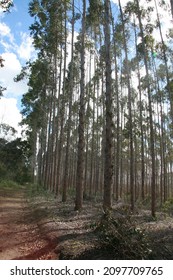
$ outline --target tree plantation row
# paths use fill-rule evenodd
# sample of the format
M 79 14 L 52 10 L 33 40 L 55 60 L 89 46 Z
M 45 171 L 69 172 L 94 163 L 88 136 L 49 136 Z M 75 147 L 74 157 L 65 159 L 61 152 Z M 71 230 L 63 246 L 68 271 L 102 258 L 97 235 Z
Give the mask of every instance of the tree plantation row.
M 167 19 L 171 18 L 171 3 L 167 0 L 136 0 L 130 1 L 88 0 L 32 0 L 29 4 L 29 13 L 35 22 L 29 27 L 37 54 L 37 58 L 34 62 L 29 61 L 15 80 L 19 81 L 27 76 L 29 89 L 23 96 L 22 103 L 23 125 L 27 126 L 27 140 L 31 148 L 30 164 L 34 181 L 53 192 L 58 196 L 62 195 L 62 200 L 66 201 L 69 196 L 75 193 L 75 210 L 81 210 L 84 198 L 103 197 L 103 209 L 109 210 L 115 201 L 124 201 L 130 204 L 132 212 L 137 202 L 151 201 L 151 214 L 155 216 L 156 208 L 172 197 L 173 193 L 173 69 L 173 23 Z

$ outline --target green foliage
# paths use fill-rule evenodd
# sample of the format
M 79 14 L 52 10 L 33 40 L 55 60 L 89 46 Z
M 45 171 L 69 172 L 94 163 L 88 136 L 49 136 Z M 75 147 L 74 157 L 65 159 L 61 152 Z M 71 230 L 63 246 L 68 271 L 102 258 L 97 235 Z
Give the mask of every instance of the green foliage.
M 162 209 L 164 209 L 162 210 L 170 215 L 173 215 L 173 198 L 172 198 L 168 200 L 163 204 Z
M 77 189 L 73 186 L 71 186 L 68 188 L 67 195 L 69 197 L 75 198 L 76 190 Z
M 26 185 L 29 191 L 29 193 L 28 191 L 29 196 L 34 197 L 43 192 L 44 193 L 45 191 L 41 186 L 35 183 L 27 183 Z
M 5 88 L 0 85 L 0 97 L 3 96 L 3 91 L 5 91 L 7 89 Z
M 29 73 L 29 67 L 31 66 L 30 62 L 27 62 L 25 66 L 22 67 L 20 74 L 17 75 L 14 79 L 15 82 L 18 82 L 23 80 L 29 76 L 28 71 Z
M 14 140 L 8 141 L 3 138 L 0 138 L 0 179 L 9 179 L 18 183 L 21 184 L 27 181 L 31 181 L 30 170 L 30 163 L 29 159 L 30 155 L 30 147 L 27 141 L 20 139 L 22 138 L 17 138 Z
M 0 133 L 1 137 L 4 136 L 10 136 L 8 135 L 13 136 L 15 135 L 17 131 L 12 127 L 9 125 L 5 123 L 1 123 L 0 126 Z
M 147 259 L 151 253 L 150 245 L 147 237 L 144 231 L 137 227 L 136 227 L 135 223 L 131 220 L 130 216 L 125 215 L 121 215 L 115 218 L 111 213 L 104 214 L 95 230 L 99 233 L 98 234 L 100 239 L 101 248 L 102 247 L 111 255 L 111 259 Z
M 144 209 L 149 210 L 151 206 L 151 196 L 150 195 L 146 195 L 144 199 L 142 201 L 140 197 L 136 202 L 137 207 Z
M 89 32 L 89 36 L 95 40 L 99 40 L 100 32 L 100 27 L 103 23 L 104 19 L 103 13 L 104 9 L 104 5 L 103 5 L 102 1 L 98 0 L 89 0 L 89 4 L 86 17 L 86 29 L 88 34 Z
M 0 178 L 3 179 L 6 177 L 7 171 L 6 166 L 4 165 L 5 164 L 0 161 Z
M 21 186 L 19 184 L 11 180 L 5 179 L 4 180 L 0 180 L 0 189 L 17 189 Z
M 9 11 L 9 10 L 13 5 L 13 1 L 11 0 L 1 0 L 0 3 L 0 7 L 3 11 L 4 12 Z
M 26 184 L 28 191 L 28 198 L 32 200 L 31 201 L 36 199 L 37 200 L 38 200 L 38 196 L 39 197 L 46 200 L 47 201 L 51 199 L 54 199 L 54 194 L 46 189 L 40 185 L 35 183 L 28 183 Z

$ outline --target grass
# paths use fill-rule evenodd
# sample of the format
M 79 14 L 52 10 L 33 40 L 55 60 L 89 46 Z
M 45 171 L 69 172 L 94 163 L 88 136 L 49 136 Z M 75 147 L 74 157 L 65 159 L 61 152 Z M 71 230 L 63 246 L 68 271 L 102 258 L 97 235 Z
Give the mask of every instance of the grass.
M 12 190 L 10 189 L 15 189 L 16 190 L 20 189 L 21 185 L 11 180 L 1 180 L 0 183 L 0 189 L 7 189 L 5 190 L 9 189 Z
M 41 186 L 37 184 L 27 184 L 26 187 L 28 191 L 28 198 L 32 200 L 38 199 L 39 196 L 42 200 L 43 200 L 47 201 L 54 198 L 54 194 L 46 189 L 45 189 Z

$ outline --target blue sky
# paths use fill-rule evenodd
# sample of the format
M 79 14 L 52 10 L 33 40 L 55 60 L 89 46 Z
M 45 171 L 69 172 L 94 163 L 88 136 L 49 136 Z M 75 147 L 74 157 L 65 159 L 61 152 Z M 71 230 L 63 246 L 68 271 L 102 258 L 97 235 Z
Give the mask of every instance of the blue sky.
M 28 6 L 29 0 L 14 0 L 14 7 L 12 8 L 10 13 L 4 13 L 0 10 L 0 54 L 4 60 L 4 67 L 0 69 L 0 85 L 5 87 L 8 89 L 4 92 L 4 96 L 0 100 L 0 123 L 2 122 L 7 123 L 16 128 L 18 128 L 18 124 L 21 120 L 20 110 L 21 108 L 21 100 L 22 94 L 27 91 L 27 81 L 23 81 L 19 83 L 15 83 L 13 80 L 16 75 L 20 73 L 22 65 L 25 65 L 25 62 L 33 58 L 35 54 L 34 49 L 32 45 L 32 39 L 29 32 L 29 26 L 32 24 L 33 20 L 28 13 Z
M 12 33 L 16 36 L 16 40 L 19 40 L 20 42 L 20 31 L 28 32 L 28 26 L 32 23 L 33 19 L 29 16 L 28 11 L 28 6 L 29 0 L 14 0 L 14 8 L 12 8 L 10 13 L 3 13 L 3 22 L 8 25 L 10 26 Z

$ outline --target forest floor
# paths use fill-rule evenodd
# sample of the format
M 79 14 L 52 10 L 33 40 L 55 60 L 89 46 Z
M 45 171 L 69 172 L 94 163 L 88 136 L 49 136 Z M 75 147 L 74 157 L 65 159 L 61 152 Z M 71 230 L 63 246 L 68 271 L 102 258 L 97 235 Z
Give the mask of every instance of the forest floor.
M 99 222 L 103 214 L 101 202 L 91 201 L 85 201 L 83 209 L 81 212 L 74 211 L 74 201 L 70 200 L 64 203 L 54 198 L 52 194 L 48 195 L 44 193 L 22 187 L 19 189 L 14 189 L 0 188 L 0 260 L 36 260 L 41 259 L 45 260 L 58 259 L 111 259 L 111 252 L 105 252 L 99 248 L 98 235 L 93 229 Z M 156 219 L 152 218 L 149 210 L 137 210 L 133 217 L 138 227 L 146 232 L 153 251 L 152 259 L 173 259 L 173 217 L 163 212 L 157 212 Z M 115 215 L 123 215 L 121 203 L 113 209 Z

